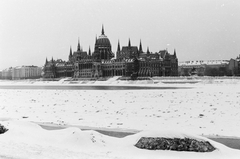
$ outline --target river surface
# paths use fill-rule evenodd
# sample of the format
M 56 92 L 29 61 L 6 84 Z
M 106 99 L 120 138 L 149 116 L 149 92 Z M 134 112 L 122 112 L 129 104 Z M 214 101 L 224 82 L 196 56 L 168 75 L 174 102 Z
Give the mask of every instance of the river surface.
M 154 89 L 191 89 L 191 87 L 184 87 L 166 86 L 157 86 L 135 85 L 137 86 L 131 85 L 69 85 L 71 84 L 67 85 L 18 85 L 12 84 L 14 85 L 0 85 L 0 89 L 35 89 L 60 90 L 135 90 Z
M 0 89 L 30 89 L 51 90 L 143 90 L 158 89 L 156 90 L 167 89 L 191 89 L 194 87 L 189 87 L 185 86 L 181 87 L 169 86 L 162 86 L 156 85 L 157 86 L 150 85 L 152 86 L 142 85 L 70 85 L 72 84 L 64 85 L 60 85 L 62 84 L 56 85 L 33 85 L 29 84 L 19 85 L 15 84 L 9 85 L 0 85 Z M 215 137 L 207 137 L 210 139 L 223 144 L 231 148 L 238 149 L 240 150 L 240 139 L 229 138 Z M 120 137 L 120 138 L 137 133 L 135 132 L 126 132 L 118 131 L 91 129 L 86 128 L 81 130 L 94 130 L 105 135 L 116 137 Z M 44 129 L 51 130 L 63 129 L 63 127 L 59 127 L 51 126 L 41 125 Z

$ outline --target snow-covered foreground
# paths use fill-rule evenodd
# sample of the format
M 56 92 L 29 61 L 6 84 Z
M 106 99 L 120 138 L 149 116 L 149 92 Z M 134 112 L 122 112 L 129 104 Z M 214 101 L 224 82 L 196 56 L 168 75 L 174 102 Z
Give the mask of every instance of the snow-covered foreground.
M 178 135 L 178 130 L 193 134 L 209 136 L 217 136 L 240 137 L 240 85 L 238 81 L 231 82 L 221 82 L 211 84 L 202 82 L 197 84 L 175 84 L 165 85 L 160 83 L 155 86 L 160 86 L 193 87 L 189 89 L 129 90 L 52 90 L 24 89 L 0 89 L 0 119 L 11 119 L 0 123 L 7 124 L 8 132 L 0 135 L 0 158 L 97 158 L 157 158 L 162 155 L 165 158 L 198 158 L 235 158 L 229 154 L 235 155 L 239 154 L 239 150 L 233 150 L 211 141 L 219 149 L 211 153 L 175 152 L 165 151 L 160 151 L 140 150 L 133 146 L 142 134 L 138 134 L 121 139 L 105 136 L 94 131 L 81 131 L 77 128 L 70 128 L 62 130 L 47 131 L 34 124 L 23 121 L 31 121 L 50 124 L 77 126 L 86 126 L 99 128 L 103 128 L 140 130 L 160 131 L 170 129 Z
M 73 125 L 105 128 L 124 129 L 147 130 L 178 129 L 201 135 L 240 137 L 240 84 L 193 84 L 191 89 L 170 89 L 148 90 L 52 90 L 4 89 L 0 89 L 0 117 L 13 118 L 28 121 L 43 122 L 64 125 Z M 179 84 L 182 88 L 184 85 Z
M 44 130 L 39 125 L 27 122 L 7 120 L 3 121 L 1 118 L 0 123 L 9 129 L 5 134 L 0 134 L 0 145 L 1 149 L 0 154 L 0 158 L 5 159 L 31 159 L 40 158 L 38 159 L 51 158 L 67 158 L 102 159 L 110 158 L 123 159 L 131 159 L 152 158 L 150 159 L 159 158 L 169 159 L 182 158 L 182 159 L 189 158 L 210 158 L 208 159 L 217 158 L 238 158 L 240 154 L 240 151 L 228 148 L 225 146 L 205 138 L 178 132 L 178 131 L 171 132 L 167 131 L 161 131 L 143 132 L 123 138 L 116 138 L 103 135 L 94 131 L 81 131 L 80 129 L 72 127 L 70 128 L 58 130 Z M 139 149 L 134 146 L 141 137 L 158 137 L 162 137 L 175 138 L 173 137 L 182 138 L 186 137 L 191 138 L 201 141 L 203 140 L 208 141 L 217 149 L 212 152 L 201 153 L 199 152 L 182 152 L 158 150 L 149 150 Z

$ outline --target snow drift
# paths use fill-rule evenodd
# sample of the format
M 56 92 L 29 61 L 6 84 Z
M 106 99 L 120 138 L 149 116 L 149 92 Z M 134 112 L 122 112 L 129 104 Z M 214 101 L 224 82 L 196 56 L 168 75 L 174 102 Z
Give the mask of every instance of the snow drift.
M 17 121 L 13 120 L 7 120 L 3 121 L 0 121 L 0 124 L 10 130 L 0 135 L 0 145 L 1 149 L 0 154 L 0 158 L 39 158 L 89 158 L 87 159 L 96 158 L 127 158 L 131 159 L 148 158 L 210 158 L 238 158 L 240 151 L 231 149 L 223 145 L 203 137 L 197 136 L 190 134 L 173 131 L 144 131 L 134 135 L 130 135 L 124 138 L 118 138 L 106 136 L 95 131 L 83 131 L 77 128 L 72 127 L 59 130 L 45 130 L 38 125 L 30 122 Z M 178 138 L 189 138 L 204 141 L 208 141 L 217 149 L 212 152 L 205 153 L 193 152 L 183 152 L 160 150 L 149 150 L 139 149 L 134 146 L 141 137 L 155 137 Z

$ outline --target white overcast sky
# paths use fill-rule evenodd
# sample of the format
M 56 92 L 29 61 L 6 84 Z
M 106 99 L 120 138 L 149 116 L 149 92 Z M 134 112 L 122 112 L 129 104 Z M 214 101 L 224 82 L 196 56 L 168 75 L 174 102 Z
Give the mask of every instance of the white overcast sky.
M 179 61 L 194 60 L 218 60 L 236 58 L 240 53 L 240 0 L 0 0 L 0 69 L 24 65 L 35 65 L 40 66 L 44 65 L 46 57 L 50 58 L 67 60 L 69 53 L 70 45 L 75 52 L 79 37 L 80 43 L 84 50 L 88 50 L 89 46 L 93 52 L 96 35 L 100 36 L 102 24 L 104 25 L 105 33 L 111 41 L 112 47 L 112 51 L 116 52 L 118 39 L 121 46 L 127 45 L 130 37 L 132 45 L 139 46 L 140 38 L 145 52 L 148 46 L 151 52 L 155 52 L 167 48 L 171 54 L 176 47 L 177 54 Z

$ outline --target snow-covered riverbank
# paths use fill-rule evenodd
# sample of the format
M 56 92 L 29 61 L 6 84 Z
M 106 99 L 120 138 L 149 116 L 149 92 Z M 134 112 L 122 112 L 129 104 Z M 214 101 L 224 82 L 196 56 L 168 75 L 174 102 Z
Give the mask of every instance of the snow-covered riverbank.
M 87 126 L 101 128 L 124 129 L 130 129 L 139 131 L 144 130 L 159 131 L 169 129 L 175 131 L 181 130 L 190 134 L 195 134 L 209 136 L 215 136 L 240 137 L 239 133 L 240 129 L 240 99 L 240 88 L 239 81 L 235 80 L 228 80 L 221 82 L 200 82 L 196 84 L 181 84 L 177 83 L 171 84 L 164 84 L 160 83 L 154 84 L 139 84 L 142 85 L 148 85 L 164 87 L 191 87 L 191 89 L 165 89 L 143 90 L 60 90 L 18 89 L 0 89 L 0 117 L 13 119 L 23 121 L 45 122 L 60 125 L 68 125 Z M 115 84 L 113 83 L 101 83 L 107 85 Z
M 40 90 L 36 89 L 32 90 L 24 89 L 0 89 L 0 98 L 1 102 L 0 109 L 1 109 L 0 116 L 19 119 L 27 121 L 46 122 L 52 122 L 58 124 L 89 126 L 98 127 L 131 129 L 142 130 L 156 130 L 164 128 L 171 129 L 181 129 L 201 135 L 209 135 L 232 136 L 240 137 L 239 132 L 240 122 L 240 85 L 233 84 L 221 85 L 210 84 L 206 85 L 199 85 L 198 83 L 197 87 L 190 89 L 139 90 Z
M 160 158 L 171 159 L 175 158 L 182 159 L 189 158 L 194 159 L 199 158 L 210 159 L 214 158 L 223 159 L 227 158 L 236 159 L 240 156 L 240 151 L 238 150 L 231 149 L 223 145 L 203 137 L 177 131 L 146 131 L 125 137 L 126 138 L 116 138 L 103 135 L 95 131 L 81 131 L 80 129 L 72 127 L 70 128 L 59 130 L 53 130 L 51 131 L 42 129 L 39 125 L 33 123 L 18 121 L 7 120 L 3 121 L 1 118 L 0 122 L 10 130 L 0 135 L 0 148 L 1 146 L 0 158 L 5 159 L 18 159 L 22 158 L 26 159 L 30 159 L 69 158 L 98 159 L 108 158 L 111 159 L 115 158 L 120 159 L 145 159 L 150 158 L 154 159 Z M 208 141 L 217 149 L 212 152 L 197 152 L 156 150 L 148 150 L 140 149 L 134 146 L 138 142 L 141 137 L 157 137 L 176 138 L 189 138 L 201 141 Z

